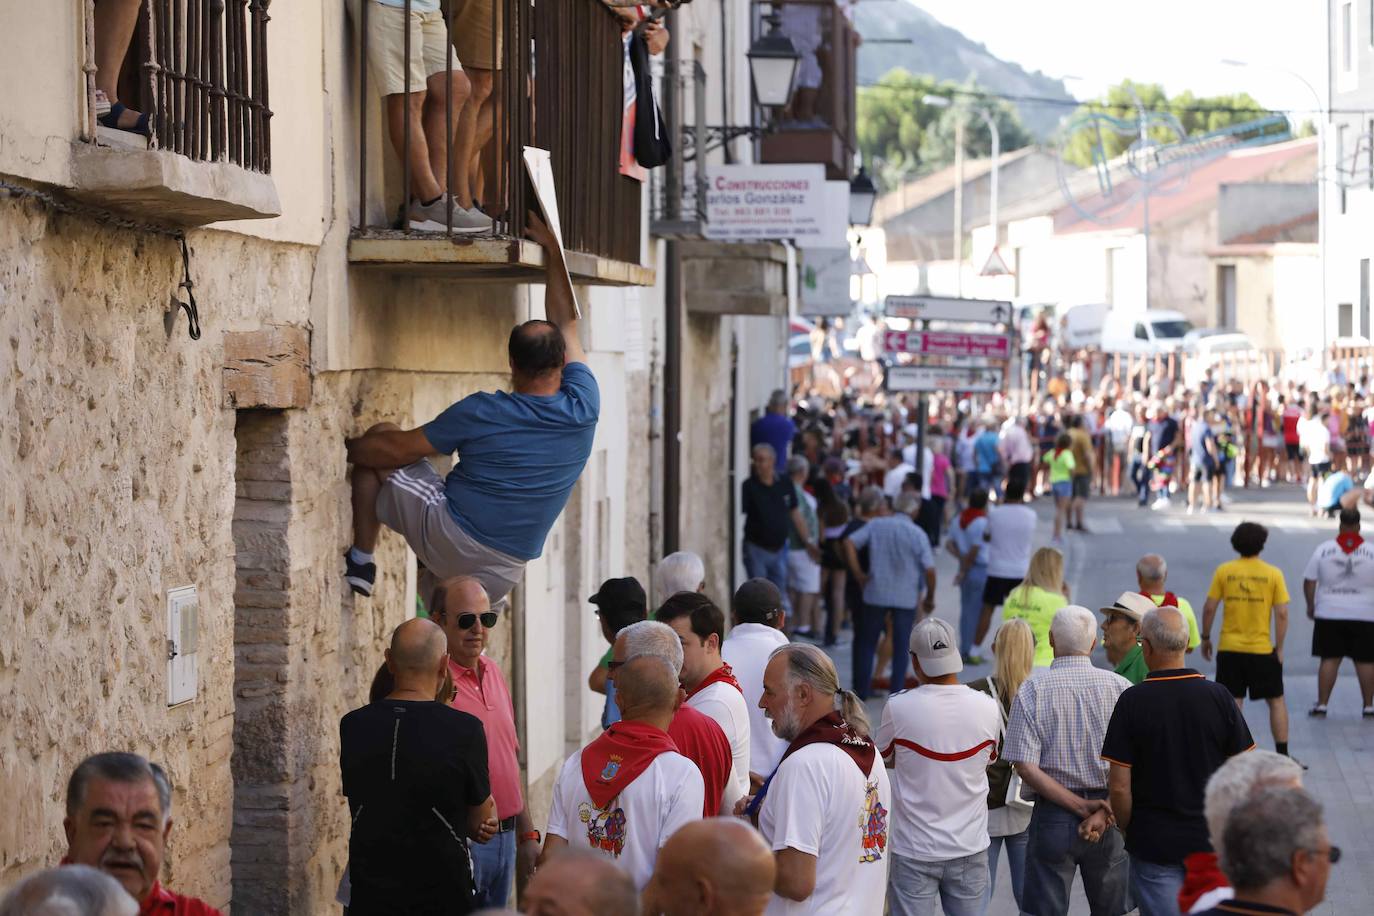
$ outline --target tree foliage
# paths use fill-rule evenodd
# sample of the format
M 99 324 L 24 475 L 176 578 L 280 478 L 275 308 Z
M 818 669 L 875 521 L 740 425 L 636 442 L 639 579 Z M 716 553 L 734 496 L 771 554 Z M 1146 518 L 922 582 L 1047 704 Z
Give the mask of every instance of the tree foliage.
M 1066 121 L 1070 130 L 1075 120 L 1087 113 L 1104 114 L 1123 122 L 1120 130 L 1074 130 L 1065 147 L 1065 158 L 1082 167 L 1092 163 L 1099 136 L 1103 152 L 1109 160 L 1123 153 L 1139 138 L 1135 129 L 1141 105 L 1148 112 L 1167 114 L 1176 118 L 1184 136 L 1193 137 L 1273 115 L 1246 93 L 1199 98 L 1188 90 L 1170 99 L 1159 84 L 1136 83 L 1128 80 L 1109 88 L 1105 97 L 1084 104 Z M 1151 138 L 1162 143 L 1176 142 L 1179 138 L 1173 129 L 1157 124 L 1149 130 Z
M 857 135 L 864 159 L 885 191 L 914 176 L 944 167 L 953 161 L 956 119 L 965 118 L 965 155 L 979 157 L 991 155 L 991 132 L 972 107 L 988 110 L 998 125 L 1002 153 L 1023 147 L 1032 140 L 1014 108 L 1003 101 L 976 99 L 967 94 L 977 87 L 938 80 L 928 75 L 913 74 L 899 68 L 888 72 L 876 85 L 859 89 Z M 944 108 L 925 103 L 927 94 L 950 98 L 954 104 Z

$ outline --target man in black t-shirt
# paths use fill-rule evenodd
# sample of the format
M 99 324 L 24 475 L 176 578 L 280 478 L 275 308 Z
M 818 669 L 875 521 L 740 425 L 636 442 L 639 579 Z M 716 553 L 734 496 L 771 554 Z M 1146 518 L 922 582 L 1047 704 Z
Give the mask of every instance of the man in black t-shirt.
M 486 843 L 498 829 L 490 792 L 485 734 L 479 719 L 434 700 L 448 671 L 445 632 L 430 620 L 417 618 L 406 621 L 395 630 L 386 658 L 396 686 L 384 699 L 346 714 L 340 722 L 342 785 L 353 817 L 349 844 L 351 892 L 349 916 L 402 913 L 418 916 L 467 913 L 473 910 L 472 884 L 466 837 Z
M 1167 508 L 1169 504 L 1169 489 L 1175 469 L 1179 439 L 1179 424 L 1171 414 L 1170 404 L 1166 402 L 1152 406 L 1148 425 L 1149 449 L 1146 465 L 1151 472 L 1151 480 L 1157 494 L 1153 507 L 1157 509 Z
M 749 578 L 765 578 L 774 583 L 784 596 L 785 610 L 791 612 L 787 599 L 787 555 L 789 531 L 795 530 L 812 559 L 819 562 L 819 547 L 810 537 L 808 528 L 799 508 L 797 492 L 790 478 L 782 477 L 776 473 L 776 457 L 772 446 L 761 442 L 752 449 L 752 475 L 743 482 L 741 490 L 741 510 L 745 517 L 744 538 L 742 549 L 744 565 Z
M 1132 891 L 1143 915 L 1177 912 L 1177 898 L 1184 881 L 1184 859 L 1190 854 L 1212 850 L 1203 811 L 1206 781 L 1229 757 L 1254 748 L 1254 741 L 1228 690 L 1183 665 L 1189 634 L 1186 618 L 1174 607 L 1162 607 L 1147 613 L 1141 624 L 1141 648 L 1149 673 L 1144 681 L 1120 694 L 1104 739 L 1101 756 L 1110 763 L 1108 782 L 1112 812 L 1119 827 L 1125 830 Z

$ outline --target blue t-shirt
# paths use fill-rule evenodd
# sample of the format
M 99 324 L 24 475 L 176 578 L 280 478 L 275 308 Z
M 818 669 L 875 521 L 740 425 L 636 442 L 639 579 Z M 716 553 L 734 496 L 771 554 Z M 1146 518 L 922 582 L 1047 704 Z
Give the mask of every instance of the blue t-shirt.
M 1200 465 L 1206 465 L 1210 460 L 1207 450 L 1207 441 L 1214 438 L 1212 429 L 1206 422 L 1199 420 L 1194 423 L 1191 434 L 1191 456 L 1194 463 Z
M 1327 476 L 1320 484 L 1317 500 L 1318 509 L 1326 509 L 1338 506 L 1340 498 L 1355 486 L 1353 480 L 1346 471 L 1338 471 Z
M 997 468 L 1000 458 L 998 449 L 999 437 L 995 432 L 988 430 L 983 432 L 975 439 L 974 447 L 976 470 L 980 473 L 991 473 Z
M 785 415 L 769 411 L 752 423 L 750 434 L 750 444 L 751 448 L 759 444 L 768 444 L 774 449 L 777 469 L 782 472 L 788 459 L 790 446 L 796 433 L 796 428 L 792 420 Z
M 576 361 L 564 366 L 559 393 L 542 397 L 508 392 L 476 393 L 456 402 L 423 428 L 426 436 L 438 454 L 458 453 L 458 459 L 446 479 L 447 506 L 458 525 L 484 545 L 526 561 L 540 556 L 547 534 L 563 507 L 591 452 L 599 410 L 599 388 L 588 366 Z

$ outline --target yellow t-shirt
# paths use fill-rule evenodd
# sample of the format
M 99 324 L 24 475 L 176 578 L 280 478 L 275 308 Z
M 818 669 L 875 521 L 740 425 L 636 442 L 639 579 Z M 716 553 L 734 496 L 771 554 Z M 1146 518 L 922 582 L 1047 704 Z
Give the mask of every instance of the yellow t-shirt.
M 1075 467 L 1075 460 L 1071 449 L 1066 448 L 1062 450 L 1056 449 L 1044 455 L 1042 461 L 1050 467 L 1050 484 L 1070 481 Z
M 1055 612 L 1069 603 L 1062 593 L 1049 591 L 1036 586 L 1029 587 L 1017 586 L 1005 600 L 1003 606 L 1003 622 L 1018 618 L 1026 621 L 1032 630 L 1035 641 L 1034 667 L 1048 667 L 1053 660 L 1053 651 L 1049 641 L 1049 631 Z
M 1091 435 L 1084 429 L 1080 427 L 1070 429 L 1068 433 L 1071 439 L 1071 448 L 1074 459 L 1074 476 L 1089 476 L 1092 472 L 1094 461 L 1094 450 Z
M 1289 603 L 1290 599 L 1281 570 L 1255 557 L 1226 562 L 1216 569 L 1207 597 L 1223 602 L 1223 616 L 1218 650 L 1257 654 L 1269 654 L 1275 649 L 1271 640 L 1271 608 L 1276 605 Z

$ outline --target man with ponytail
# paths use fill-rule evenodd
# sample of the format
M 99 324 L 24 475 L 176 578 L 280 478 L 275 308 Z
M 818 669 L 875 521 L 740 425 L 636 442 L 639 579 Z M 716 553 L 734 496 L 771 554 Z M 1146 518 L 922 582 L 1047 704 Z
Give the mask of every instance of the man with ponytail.
M 870 727 L 861 702 L 854 693 L 840 688 L 833 663 L 818 646 L 791 643 L 775 650 L 765 670 L 761 703 L 775 733 L 789 743 L 778 766 L 742 811 L 755 821 L 776 858 L 776 882 L 766 916 L 801 914 L 866 914 L 882 912 L 888 869 L 888 834 L 892 797 L 886 770 L 869 735 Z

